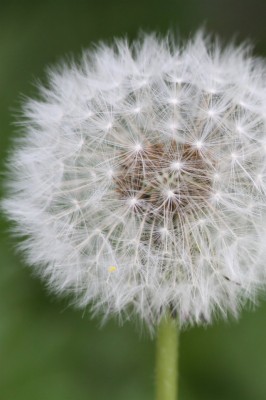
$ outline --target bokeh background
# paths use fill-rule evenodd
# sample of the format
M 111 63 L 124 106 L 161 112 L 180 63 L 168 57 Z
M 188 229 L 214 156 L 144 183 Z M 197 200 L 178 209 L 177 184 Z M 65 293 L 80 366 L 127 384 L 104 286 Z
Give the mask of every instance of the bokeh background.
M 154 343 L 147 335 L 141 334 L 132 322 L 120 328 L 114 320 L 101 329 L 99 320 L 91 321 L 86 313 L 68 308 L 66 300 L 59 300 L 50 295 L 42 283 L 32 275 L 19 255 L 14 252 L 15 240 L 8 235 L 8 223 L 0 218 L 0 399 L 5 400 L 145 400 L 154 399 Z M 185 37 L 204 24 L 207 30 L 214 31 L 227 40 L 234 35 L 239 40 L 251 37 L 257 55 L 266 56 L 266 0 L 88 0 L 0 1 L 0 179 L 4 176 L 4 160 L 12 145 L 12 137 L 17 134 L 14 121 L 23 96 L 35 96 L 36 89 L 33 83 L 44 76 L 45 67 L 59 61 L 66 55 L 78 56 L 82 50 L 100 39 L 109 40 L 114 36 L 127 34 L 129 38 L 134 38 L 140 29 L 149 31 L 154 30 L 164 33 L 170 28 Z M 266 302 L 264 297 L 256 310 L 246 310 L 239 321 L 217 322 L 211 327 L 190 329 L 181 334 L 180 376 L 180 400 L 266 400 Z

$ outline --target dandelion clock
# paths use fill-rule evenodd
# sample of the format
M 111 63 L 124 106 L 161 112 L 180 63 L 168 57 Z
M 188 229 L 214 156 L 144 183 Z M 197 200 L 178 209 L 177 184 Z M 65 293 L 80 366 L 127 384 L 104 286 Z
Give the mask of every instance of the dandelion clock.
M 1 206 L 14 225 L 15 233 L 22 237 L 19 245 L 33 269 L 45 280 L 53 291 L 59 294 L 70 294 L 73 302 L 80 307 L 88 307 L 94 315 L 100 314 L 103 319 L 118 315 L 119 319 L 138 319 L 153 332 L 157 331 L 157 400 L 173 400 L 177 398 L 177 327 L 211 323 L 217 315 L 226 318 L 229 313 L 235 316 L 248 300 L 255 301 L 257 292 L 265 285 L 266 233 L 266 69 L 264 60 L 252 57 L 248 46 L 222 46 L 200 32 L 187 42 L 180 44 L 170 37 L 160 39 L 154 35 L 144 35 L 129 45 L 126 40 L 118 40 L 111 46 L 102 44 L 84 54 L 80 62 L 65 64 L 48 72 L 48 85 L 40 87 L 39 100 L 29 100 L 23 105 L 22 134 L 8 162 L 7 194 Z

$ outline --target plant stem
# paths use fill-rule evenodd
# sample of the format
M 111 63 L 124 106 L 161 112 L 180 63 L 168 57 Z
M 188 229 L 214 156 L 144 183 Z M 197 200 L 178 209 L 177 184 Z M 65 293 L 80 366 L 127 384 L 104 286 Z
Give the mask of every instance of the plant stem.
M 156 400 L 178 400 L 178 389 L 177 385 L 178 379 L 178 338 L 179 336 L 177 319 L 174 319 L 169 312 L 161 321 L 158 327 L 157 337 L 156 362 Z

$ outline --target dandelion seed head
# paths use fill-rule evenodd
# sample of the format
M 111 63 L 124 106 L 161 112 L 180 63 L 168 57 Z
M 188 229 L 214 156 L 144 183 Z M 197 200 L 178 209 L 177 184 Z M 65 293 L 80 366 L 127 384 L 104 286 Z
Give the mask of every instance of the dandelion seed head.
M 246 301 L 255 299 L 257 291 L 266 284 L 266 269 L 264 263 L 266 255 L 266 126 L 265 111 L 266 105 L 265 62 L 252 56 L 246 46 L 223 48 L 201 32 L 181 47 L 170 37 L 161 39 L 153 35 L 145 35 L 130 44 L 125 40 L 116 41 L 113 46 L 101 45 L 96 49 L 85 52 L 80 63 L 63 66 L 59 72 L 55 69 L 49 73 L 49 88 L 40 88 L 40 100 L 28 100 L 24 106 L 23 136 L 9 160 L 8 196 L 2 202 L 3 211 L 15 224 L 15 232 L 23 238 L 20 245 L 29 263 L 54 291 L 60 294 L 71 293 L 79 307 L 89 306 L 93 314 L 101 313 L 106 318 L 114 314 L 126 319 L 137 316 L 152 329 L 169 309 L 177 315 L 181 325 L 211 323 L 216 314 L 226 317 L 230 313 L 236 316 Z

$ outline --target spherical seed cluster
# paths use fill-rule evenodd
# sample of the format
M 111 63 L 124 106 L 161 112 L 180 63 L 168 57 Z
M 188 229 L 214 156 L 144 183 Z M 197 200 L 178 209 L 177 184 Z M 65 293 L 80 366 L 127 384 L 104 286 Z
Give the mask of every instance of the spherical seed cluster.
M 10 160 L 9 197 L 2 203 L 6 214 L 16 222 L 16 232 L 24 237 L 21 246 L 27 255 L 28 261 L 49 284 L 58 293 L 73 292 L 76 304 L 83 307 L 90 303 L 94 313 L 101 312 L 107 317 L 113 314 L 126 316 L 137 315 L 151 327 L 169 310 L 178 315 L 181 324 L 210 322 L 216 310 L 225 317 L 230 310 L 234 315 L 247 299 L 253 299 L 257 289 L 265 284 L 266 230 L 266 98 L 265 63 L 250 56 L 248 48 L 230 46 L 224 49 L 199 33 L 185 45 L 177 46 L 172 39 L 159 39 L 152 35 L 145 36 L 129 45 L 125 40 L 117 41 L 112 48 L 101 44 L 96 50 L 84 53 L 81 64 L 64 65 L 61 69 L 49 72 L 49 86 L 40 88 L 42 99 L 28 101 L 24 108 L 24 135 Z

